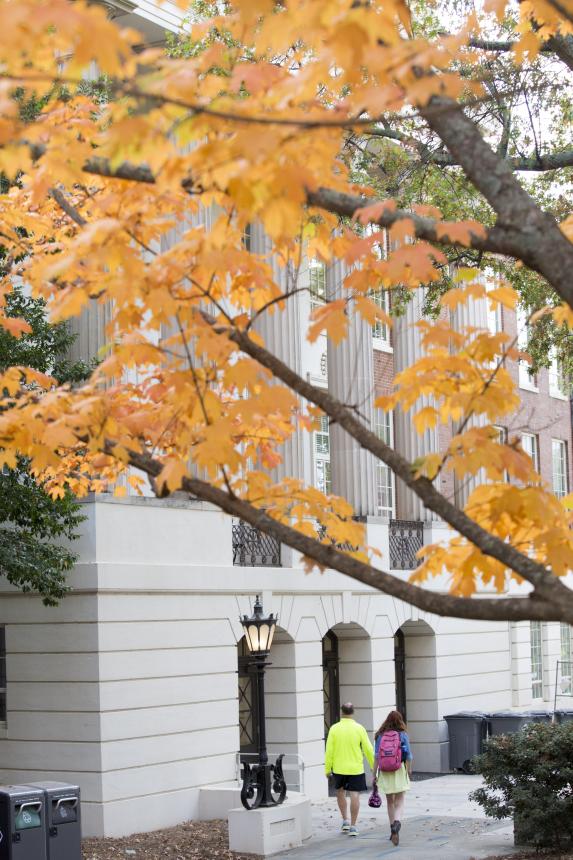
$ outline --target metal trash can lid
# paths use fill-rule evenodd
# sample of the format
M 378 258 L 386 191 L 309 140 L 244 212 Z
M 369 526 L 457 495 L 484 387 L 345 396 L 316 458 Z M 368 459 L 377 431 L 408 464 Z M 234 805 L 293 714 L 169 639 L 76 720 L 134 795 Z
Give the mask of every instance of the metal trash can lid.
M 532 715 L 532 712 L 521 712 L 506 710 L 492 713 L 491 716 L 493 718 L 499 718 L 497 717 L 506 718 L 520 718 L 524 717 L 526 718 Z
M 463 711 L 461 712 L 444 716 L 445 720 L 458 718 L 463 719 L 479 719 L 481 720 L 488 719 L 489 715 L 483 712 L 479 711 Z
M 10 784 L 5 785 L 0 785 L 0 795 L 11 797 L 29 797 L 39 799 L 43 799 L 43 791 L 30 785 Z

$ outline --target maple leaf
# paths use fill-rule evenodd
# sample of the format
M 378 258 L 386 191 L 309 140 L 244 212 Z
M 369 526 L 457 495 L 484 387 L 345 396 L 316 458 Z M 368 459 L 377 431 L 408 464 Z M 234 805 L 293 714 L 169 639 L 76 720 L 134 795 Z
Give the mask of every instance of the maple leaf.
M 32 330 L 30 324 L 25 320 L 18 317 L 7 317 L 0 315 L 0 325 L 14 337 L 19 338 L 24 334 L 29 334 Z
M 340 343 L 347 334 L 348 328 L 348 318 L 346 310 L 347 305 L 346 300 L 342 299 L 330 302 L 314 311 L 311 318 L 312 322 L 308 330 L 308 340 L 312 343 L 316 341 L 322 332 L 326 332 L 329 338 L 331 338 L 334 344 Z

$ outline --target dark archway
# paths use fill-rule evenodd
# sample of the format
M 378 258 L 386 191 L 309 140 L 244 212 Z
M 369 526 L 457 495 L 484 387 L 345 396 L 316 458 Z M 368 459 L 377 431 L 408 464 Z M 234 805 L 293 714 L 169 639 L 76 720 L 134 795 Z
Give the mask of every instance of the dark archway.
M 406 678 L 406 653 L 405 636 L 403 631 L 399 628 L 394 637 L 394 653 L 395 675 L 395 688 L 396 708 L 402 715 L 405 721 L 407 719 L 407 701 Z
M 240 748 L 241 755 L 254 754 L 258 751 L 259 730 L 258 719 L 258 709 L 257 688 L 255 675 L 250 658 L 244 635 L 238 642 L 238 689 Z
M 324 737 L 325 743 L 331 725 L 340 719 L 340 682 L 338 637 L 329 629 L 322 641 L 323 690 L 324 720 Z

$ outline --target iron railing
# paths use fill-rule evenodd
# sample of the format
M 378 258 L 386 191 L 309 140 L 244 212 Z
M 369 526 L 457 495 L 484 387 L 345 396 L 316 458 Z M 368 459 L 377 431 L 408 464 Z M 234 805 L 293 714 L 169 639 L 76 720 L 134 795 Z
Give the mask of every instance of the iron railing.
M 239 566 L 281 566 L 281 548 L 280 541 L 273 537 L 265 534 L 249 524 L 241 520 L 233 520 L 232 529 L 233 564 Z
M 391 520 L 389 530 L 390 568 L 396 570 L 413 570 L 420 564 L 415 554 L 423 547 L 423 523 L 419 521 L 413 521 Z

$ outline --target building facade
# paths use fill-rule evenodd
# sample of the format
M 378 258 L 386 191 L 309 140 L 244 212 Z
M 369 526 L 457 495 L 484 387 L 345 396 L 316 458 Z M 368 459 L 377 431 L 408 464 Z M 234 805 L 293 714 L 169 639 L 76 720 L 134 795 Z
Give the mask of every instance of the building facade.
M 278 613 L 279 621 L 267 677 L 267 733 L 271 753 L 287 752 L 298 785 L 311 797 L 325 797 L 328 787 L 323 773 L 324 739 L 344 700 L 353 700 L 358 718 L 372 734 L 390 709 L 399 706 L 408 720 L 417 771 L 437 773 L 449 770 L 445 714 L 467 709 L 494 710 L 553 704 L 556 661 L 572 654 L 571 630 L 558 624 L 468 622 L 431 616 L 332 571 L 306 574 L 297 554 L 205 504 L 176 496 L 171 498 L 95 496 L 84 502 L 85 517 L 70 593 L 57 608 L 45 608 L 39 599 L 0 583 L 0 779 L 4 782 L 28 782 L 49 778 L 81 784 L 85 835 L 113 836 L 168 826 L 200 815 L 200 787 L 230 784 L 236 779 L 239 759 L 257 748 L 256 702 L 239 620 L 261 593 L 265 610 Z M 415 322 L 421 316 L 421 296 L 412 301 L 392 331 L 352 319 L 348 339 L 335 348 L 322 339 L 311 345 L 304 337 L 310 310 L 341 289 L 344 270 L 310 260 L 300 275 L 308 289 L 292 298 L 284 312 L 261 320 L 260 331 L 270 348 L 302 375 L 360 409 L 373 428 L 411 460 L 444 446 L 452 429 L 414 434 L 408 416 L 376 413 L 374 396 L 389 392 L 395 374 L 422 353 Z M 283 465 L 276 470 L 347 497 L 367 525 L 368 543 L 382 551 L 381 566 L 406 578 L 415 564 L 416 549 L 448 532 L 390 472 L 327 420 L 315 434 L 296 433 L 285 447 Z M 521 365 L 511 368 L 522 394 L 522 407 L 501 434 L 517 434 L 559 496 L 571 488 L 571 408 L 555 362 L 533 379 Z M 173 5 L 120 0 L 107 4 L 122 23 L 143 27 L 150 42 L 180 24 Z M 85 358 L 96 353 L 103 341 L 105 309 L 96 305 L 76 323 L 76 353 Z M 492 315 L 485 302 L 473 302 L 461 324 L 486 324 L 516 334 L 520 322 L 510 313 Z M 461 504 L 471 488 L 460 486 L 446 473 L 439 488 Z M 267 253 L 266 238 L 255 225 L 248 236 L 252 249 Z

